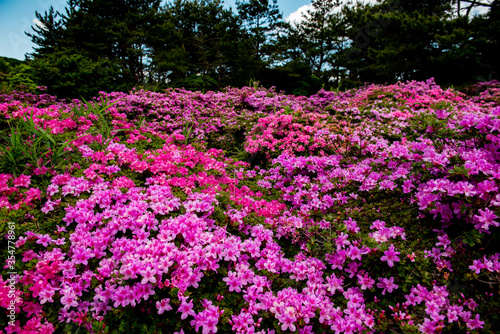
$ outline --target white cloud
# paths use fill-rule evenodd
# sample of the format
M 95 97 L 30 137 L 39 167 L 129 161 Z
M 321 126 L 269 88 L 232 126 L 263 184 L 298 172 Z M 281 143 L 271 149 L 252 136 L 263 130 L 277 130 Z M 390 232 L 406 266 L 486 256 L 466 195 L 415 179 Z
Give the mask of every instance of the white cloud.
M 308 4 L 310 5 L 306 5 L 302 6 L 292 13 L 285 18 L 285 21 L 290 23 L 295 24 L 299 23 L 304 19 L 303 14 L 306 14 L 307 10 L 312 10 L 313 7 L 312 4 Z
M 487 6 L 478 5 L 472 9 L 470 15 L 474 16 L 478 15 L 482 15 L 488 13 L 491 7 Z M 464 14 L 467 12 L 467 8 L 472 5 L 471 4 L 471 3 L 467 1 L 460 1 L 461 5 L 461 13 Z M 484 0 L 480 2 L 488 5 L 490 5 L 494 2 L 491 0 Z
M 304 18 L 303 14 L 306 14 L 307 10 L 312 10 L 313 8 L 312 3 L 307 5 L 302 6 L 292 13 L 285 18 L 285 21 L 290 23 L 295 24 L 302 22 Z M 340 11 L 342 6 L 346 4 L 348 4 L 352 5 L 357 2 L 375 4 L 377 0 L 360 0 L 354 1 L 346 0 L 342 0 L 342 5 L 333 9 L 333 12 L 337 12 Z
M 489 12 L 489 8 L 484 6 L 482 6 L 477 8 L 473 10 L 472 11 L 472 16 L 482 15 L 487 13 Z
M 35 17 L 32 21 L 36 26 L 40 28 L 45 30 L 47 29 L 45 25 L 39 20 L 36 18 Z
M 302 6 L 292 13 L 285 18 L 285 21 L 296 25 L 304 20 L 304 14 L 306 14 L 307 10 L 312 10 L 313 8 L 312 3 L 307 5 Z M 342 5 L 348 4 L 353 5 L 358 2 L 365 4 L 371 4 L 373 5 L 377 3 L 377 0 L 342 0 Z M 471 13 L 472 16 L 479 15 L 487 13 L 491 9 L 487 6 L 478 6 L 472 10 Z M 467 4 L 462 6 L 462 12 L 465 13 L 467 5 L 471 5 L 468 2 L 460 1 Z M 490 0 L 484 0 L 483 3 L 490 4 L 494 1 Z M 333 11 L 339 11 L 341 7 L 336 7 Z

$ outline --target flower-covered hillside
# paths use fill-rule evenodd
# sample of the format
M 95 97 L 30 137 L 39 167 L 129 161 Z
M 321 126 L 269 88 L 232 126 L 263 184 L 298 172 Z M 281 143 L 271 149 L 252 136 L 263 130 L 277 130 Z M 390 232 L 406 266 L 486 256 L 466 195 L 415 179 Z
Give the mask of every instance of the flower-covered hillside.
M 386 86 L 374 85 L 339 93 L 322 91 L 309 98 L 282 95 L 271 90 L 248 88 L 204 93 L 170 89 L 162 94 L 143 91 L 103 94 L 94 101 L 63 102 L 46 95 L 0 95 L 0 128 L 3 134 L 0 150 L 0 223 L 4 261 L 0 286 L 0 306 L 6 310 L 1 327 L 5 333 L 53 333 L 57 331 L 105 333 L 359 333 L 401 332 L 414 333 L 499 332 L 500 230 L 500 109 L 494 94 L 469 97 L 452 90 L 443 90 L 431 80 Z

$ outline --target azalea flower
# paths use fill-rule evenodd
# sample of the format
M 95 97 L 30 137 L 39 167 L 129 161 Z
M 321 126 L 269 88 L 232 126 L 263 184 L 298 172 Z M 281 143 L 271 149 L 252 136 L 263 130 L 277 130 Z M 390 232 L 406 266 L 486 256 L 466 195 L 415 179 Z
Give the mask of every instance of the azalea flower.
M 384 296 L 387 290 L 390 293 L 392 293 L 395 288 L 396 290 L 399 286 L 396 284 L 394 284 L 394 277 L 390 277 L 389 279 L 385 278 L 378 278 L 378 279 L 380 283 L 377 283 L 377 287 L 383 289 L 382 294 Z
M 398 256 L 400 253 L 401 252 L 396 252 L 393 244 L 392 244 L 388 247 L 390 248 L 386 251 L 384 251 L 384 255 L 381 258 L 382 261 L 387 261 L 387 262 L 390 268 L 394 266 L 394 262 L 398 262 L 400 260 Z

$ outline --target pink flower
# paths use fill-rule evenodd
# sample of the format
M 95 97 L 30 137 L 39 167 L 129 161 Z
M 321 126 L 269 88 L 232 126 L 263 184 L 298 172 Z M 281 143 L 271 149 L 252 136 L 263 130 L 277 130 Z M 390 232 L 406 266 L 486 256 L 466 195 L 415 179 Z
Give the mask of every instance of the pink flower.
M 202 327 L 202 334 L 212 334 L 217 332 L 217 328 L 216 325 L 218 324 L 220 315 L 223 313 L 223 310 L 219 310 L 219 307 L 212 305 L 212 302 L 205 299 L 202 302 L 205 308 L 203 311 L 198 314 L 195 314 L 195 319 L 190 322 L 191 326 L 195 326 L 195 330 L 198 331 L 199 327 Z
M 332 274 L 332 275 L 326 278 L 327 282 L 326 286 L 328 291 L 329 291 L 333 294 L 334 294 L 336 290 L 343 291 L 343 287 L 342 286 L 343 282 L 343 278 L 337 278 L 335 274 Z
M 47 247 L 49 243 L 52 243 L 53 241 L 51 237 L 47 234 L 43 234 L 45 235 L 37 235 L 37 239 L 39 239 L 35 242 L 38 244 L 44 245 L 42 246 Z
M 173 135 L 176 140 L 181 141 L 185 140 L 185 136 L 179 133 L 174 133 Z
M 121 286 L 117 288 L 115 292 L 112 296 L 112 298 L 115 302 L 113 306 L 114 307 L 116 308 L 120 306 L 124 307 L 130 304 L 130 298 L 132 294 L 128 286 L 127 287 L 123 286 Z
M 53 211 L 55 206 L 59 205 L 61 201 L 61 199 L 55 200 L 57 201 L 52 201 L 49 199 L 45 202 L 44 206 L 41 210 L 42 212 L 46 214 L 51 211 Z
M 377 283 L 377 287 L 383 289 L 382 294 L 384 296 L 387 290 L 391 294 L 393 290 L 398 288 L 398 285 L 394 284 L 394 278 L 392 277 L 388 278 L 390 279 L 384 278 L 379 278 L 377 279 L 381 282 L 379 283 Z
M 52 303 L 54 302 L 52 298 L 56 291 L 49 286 L 48 287 L 42 290 L 39 294 L 40 300 L 40 304 L 44 304 L 45 303 L 48 301 Z
M 384 227 L 386 223 L 383 221 L 377 220 L 373 222 L 370 228 L 371 229 L 375 229 L 379 230 Z
M 357 260 L 361 261 L 362 254 L 363 254 L 361 249 L 356 246 L 352 245 L 351 245 L 349 249 L 349 257 L 353 260 Z
M 229 287 L 229 291 L 231 292 L 232 291 L 241 292 L 241 289 L 242 283 L 236 272 L 230 271 L 228 273 L 228 277 L 224 277 L 223 279 Z
M 366 273 L 362 274 L 358 274 L 357 276 L 358 280 L 358 284 L 360 285 L 361 290 L 371 289 L 375 283 L 375 281 Z
M 437 321 L 434 321 L 427 318 L 425 318 L 424 321 L 424 323 L 420 325 L 418 325 L 419 329 L 422 333 L 429 334 L 434 334 L 437 328 Z
M 59 186 L 55 184 L 50 184 L 47 188 L 47 192 L 49 196 L 52 196 L 59 192 Z
M 479 320 L 479 314 L 476 314 L 476 317 L 472 319 L 469 319 L 468 323 L 467 321 L 467 327 L 472 330 L 478 329 L 479 328 L 483 328 L 484 322 Z
M 282 323 L 281 328 L 284 331 L 288 329 L 292 332 L 296 330 L 296 325 L 293 323 L 297 321 L 296 313 L 294 307 L 286 307 L 280 314 L 276 314 L 276 316 L 281 323 Z
M 500 223 L 494 220 L 498 218 L 495 213 L 488 208 L 483 209 L 485 210 L 480 209 L 478 210 L 479 214 L 480 215 L 475 215 L 473 218 L 476 223 L 476 228 L 481 231 L 488 231 L 490 226 L 499 227 Z
M 355 261 L 348 264 L 348 268 L 344 271 L 350 274 L 349 277 L 352 278 L 354 277 L 358 270 L 358 269 L 362 264 L 356 261 Z
M 66 310 L 70 307 L 76 307 L 78 306 L 78 302 L 77 300 L 78 298 L 73 290 L 69 287 L 64 287 L 60 292 L 62 296 L 60 300 Z
M 154 268 L 148 267 L 144 270 L 141 270 L 140 273 L 143 277 L 142 281 L 141 279 L 141 284 L 145 284 L 148 282 L 152 282 L 150 283 L 155 284 L 157 281 L 155 274 L 156 276 L 156 269 Z
M 33 259 L 35 258 L 37 259 L 41 257 L 35 252 L 33 250 L 29 249 L 22 254 L 23 258 L 22 257 L 22 262 L 28 262 Z
M 243 311 L 238 315 L 232 315 L 231 318 L 232 330 L 235 331 L 240 331 L 247 330 L 254 322 L 254 320 L 251 314 L 247 312 Z
M 388 250 L 384 252 L 384 256 L 381 257 L 382 262 L 383 261 L 387 261 L 389 266 L 389 267 L 393 267 L 394 263 L 394 262 L 398 262 L 400 260 L 398 256 L 400 253 L 395 251 L 394 246 L 395 245 L 391 244 Z
M 193 302 L 191 301 L 187 302 L 187 297 L 180 297 L 181 303 L 179 307 L 177 312 L 181 312 L 181 319 L 186 319 L 188 315 L 195 316 L 196 314 L 193 310 Z
M 31 176 L 30 176 L 22 174 L 18 177 L 13 179 L 13 185 L 16 187 L 23 187 L 28 188 L 31 183 Z
M 112 182 L 113 187 L 120 188 L 133 188 L 135 185 L 133 181 L 124 175 L 113 180 L 113 184 Z
M 447 313 L 448 320 L 450 323 L 453 322 L 458 321 L 459 319 L 458 315 L 463 311 L 463 307 L 462 306 L 452 305 L 448 308 Z
M 80 248 L 77 248 L 73 251 L 75 252 L 73 258 L 75 260 L 75 264 L 80 264 L 87 265 L 88 263 L 88 259 L 92 258 L 91 257 L 89 250 Z
M 473 260 L 473 265 L 471 265 L 468 267 L 476 273 L 474 274 L 479 274 L 481 270 L 485 268 L 486 267 L 482 262 L 481 260 Z
M 165 311 L 173 310 L 170 304 L 170 299 L 168 298 L 166 298 L 156 302 L 156 306 L 158 310 L 158 314 L 162 314 Z

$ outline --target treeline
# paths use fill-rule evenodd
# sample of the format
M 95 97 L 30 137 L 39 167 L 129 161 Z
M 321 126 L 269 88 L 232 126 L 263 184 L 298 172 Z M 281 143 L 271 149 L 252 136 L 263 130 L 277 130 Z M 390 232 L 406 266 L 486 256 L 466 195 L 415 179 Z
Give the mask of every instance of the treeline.
M 315 0 L 301 22 L 296 24 L 285 22 L 275 1 L 259 0 L 238 0 L 235 10 L 225 9 L 221 0 L 172 0 L 162 6 L 160 0 L 68 0 L 65 13 L 52 10 L 35 14 L 40 22 L 29 35 L 36 46 L 33 53 L 28 54 L 21 77 L 47 87 L 49 92 L 61 97 L 92 97 L 99 91 L 128 91 L 134 87 L 156 90 L 172 87 L 182 87 L 193 90 L 217 90 L 227 86 L 242 86 L 255 82 L 294 94 L 309 95 L 321 88 L 348 88 L 366 83 L 391 83 L 401 80 L 423 80 L 433 77 L 442 85 L 459 85 L 498 78 L 499 69 L 500 1 L 412 0 L 382 0 L 375 4 L 346 4 L 338 0 Z M 11 77 L 19 72 L 10 72 L 0 77 L 4 86 L 16 84 Z M 474 14 L 483 8 L 483 15 Z
M 4 57 L 0 57 L 0 92 L 7 92 L 15 89 L 29 91 L 33 91 L 37 89 L 36 77 L 33 69 L 27 62 L 12 58 Z

